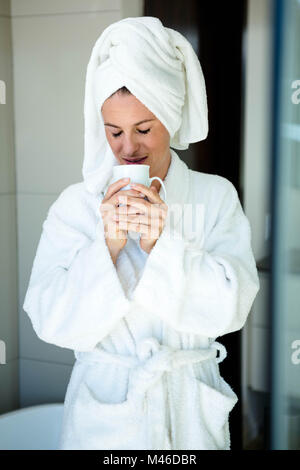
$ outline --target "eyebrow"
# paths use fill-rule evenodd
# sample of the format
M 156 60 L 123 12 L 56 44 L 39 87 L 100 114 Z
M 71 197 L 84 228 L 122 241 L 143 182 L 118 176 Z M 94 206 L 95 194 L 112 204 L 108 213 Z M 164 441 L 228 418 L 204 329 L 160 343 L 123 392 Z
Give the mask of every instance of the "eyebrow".
M 134 124 L 134 125 L 138 125 L 143 123 L 146 122 L 152 121 L 156 119 L 146 119 L 141 121 L 140 121 Z M 104 123 L 105 126 L 109 126 L 117 128 L 121 128 L 119 126 L 109 123 Z

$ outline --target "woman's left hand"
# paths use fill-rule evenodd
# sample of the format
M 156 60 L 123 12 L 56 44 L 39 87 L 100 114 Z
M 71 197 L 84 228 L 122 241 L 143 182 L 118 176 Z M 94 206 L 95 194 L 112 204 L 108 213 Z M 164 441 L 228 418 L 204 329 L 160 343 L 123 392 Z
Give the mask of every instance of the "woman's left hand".
M 147 196 L 148 200 L 122 195 L 118 196 L 119 203 L 120 202 L 128 205 L 119 207 L 116 211 L 118 215 L 119 227 L 118 228 L 141 233 L 140 242 L 140 246 L 145 252 L 150 253 L 161 233 L 164 227 L 166 218 L 168 211 L 168 207 L 165 202 L 161 199 L 155 186 L 147 187 L 141 184 L 133 183 L 129 186 Z

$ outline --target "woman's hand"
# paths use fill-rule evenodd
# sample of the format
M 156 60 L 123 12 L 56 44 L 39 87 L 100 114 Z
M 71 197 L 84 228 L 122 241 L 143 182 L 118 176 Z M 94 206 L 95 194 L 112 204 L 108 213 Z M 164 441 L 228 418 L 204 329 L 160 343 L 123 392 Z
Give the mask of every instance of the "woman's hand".
M 127 231 L 120 228 L 119 224 L 115 222 L 114 216 L 116 213 L 119 202 L 118 199 L 118 195 L 122 194 L 131 195 L 135 199 L 144 197 L 135 190 L 122 190 L 120 189 L 128 184 L 128 180 L 121 179 L 108 186 L 107 192 L 101 202 L 100 211 L 103 221 L 105 238 L 110 252 L 114 260 L 116 259 L 120 251 L 123 249 L 127 242 Z
M 139 200 L 138 199 L 119 194 L 118 197 L 119 202 L 126 204 L 126 206 L 120 207 L 116 210 L 117 215 L 113 219 L 119 221 L 119 229 L 127 230 L 141 233 L 140 242 L 140 246 L 145 252 L 150 253 L 161 233 L 163 229 L 168 211 L 168 207 L 160 197 L 155 186 L 147 187 L 141 184 L 131 184 L 130 186 L 145 195 L 148 200 L 143 199 Z

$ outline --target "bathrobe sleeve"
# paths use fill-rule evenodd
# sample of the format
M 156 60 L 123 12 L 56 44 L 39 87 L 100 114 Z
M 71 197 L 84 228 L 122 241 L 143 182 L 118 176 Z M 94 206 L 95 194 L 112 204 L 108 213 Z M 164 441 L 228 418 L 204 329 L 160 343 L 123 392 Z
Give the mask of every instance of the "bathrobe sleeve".
M 87 224 L 83 219 L 88 217 L 88 212 L 81 209 L 80 204 L 76 204 L 67 188 L 59 197 L 50 208 L 46 219 L 43 224 L 43 228 L 32 269 L 29 283 L 24 302 L 23 308 L 30 318 L 34 329 L 39 338 L 55 345 L 80 351 L 90 351 L 100 341 L 114 329 L 118 322 L 128 311 L 129 303 L 125 296 L 107 246 L 104 237 L 98 236 L 93 240 L 85 233 Z M 101 216 L 99 211 L 99 224 L 103 226 Z
M 253 302 L 259 289 L 259 280 L 251 245 L 251 235 L 250 224 L 242 209 L 236 189 L 229 180 L 222 178 L 222 189 L 205 208 L 207 217 L 204 216 L 204 236 L 199 238 L 203 241 L 195 246 L 186 242 L 181 231 L 170 231 L 170 224 L 166 223 L 160 236 L 149 255 L 142 279 L 134 294 L 134 300 L 181 332 L 193 333 L 213 338 L 241 329 L 245 323 Z M 216 209 L 216 216 L 210 216 Z

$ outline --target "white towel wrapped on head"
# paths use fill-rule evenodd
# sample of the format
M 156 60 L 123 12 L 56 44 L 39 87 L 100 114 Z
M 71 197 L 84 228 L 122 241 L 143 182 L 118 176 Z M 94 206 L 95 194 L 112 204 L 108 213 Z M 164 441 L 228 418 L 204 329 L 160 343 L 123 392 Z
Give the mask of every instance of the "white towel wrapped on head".
M 85 120 L 85 152 L 82 172 L 87 190 L 93 193 L 99 193 L 111 178 L 112 167 L 118 163 L 107 141 L 101 111 L 104 101 L 113 93 L 124 86 L 156 116 L 170 133 L 170 147 L 178 149 L 187 149 L 190 143 L 204 140 L 208 133 L 208 114 L 205 81 L 199 60 L 189 41 L 177 31 L 163 26 L 162 22 L 156 17 L 144 16 L 133 18 L 126 18 L 112 24 L 104 30 L 94 45 L 87 68 L 85 91 L 84 116 Z

